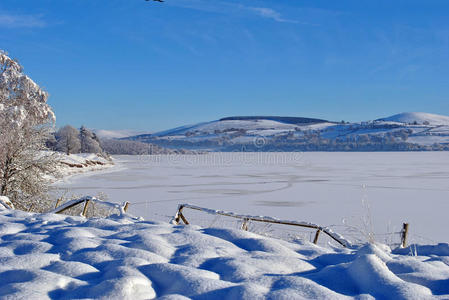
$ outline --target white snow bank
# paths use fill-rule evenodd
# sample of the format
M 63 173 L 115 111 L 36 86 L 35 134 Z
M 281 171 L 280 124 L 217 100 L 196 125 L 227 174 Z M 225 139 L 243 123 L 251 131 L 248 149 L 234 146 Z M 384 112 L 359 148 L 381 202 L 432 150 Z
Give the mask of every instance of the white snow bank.
M 390 252 L 385 246 L 367 245 L 357 250 L 323 248 L 309 243 L 291 243 L 265 237 L 239 230 L 209 228 L 205 229 L 195 226 L 176 226 L 164 223 L 145 222 L 126 215 L 105 219 L 86 219 L 79 217 L 49 214 L 32 214 L 19 211 L 0 210 L 0 298 L 29 299 L 62 299 L 85 298 L 116 299 L 150 299 L 158 297 L 165 299 L 303 299 L 367 299 L 380 298 L 402 299 L 449 298 L 449 262 L 447 254 L 448 244 L 421 246 L 422 256 L 417 257 Z
M 114 165 L 112 159 L 108 159 L 100 155 L 92 153 L 82 153 L 66 155 L 66 153 L 56 152 L 57 158 L 60 162 L 59 166 L 59 170 L 62 175 L 65 176 L 97 170 L 101 170 L 110 167 Z

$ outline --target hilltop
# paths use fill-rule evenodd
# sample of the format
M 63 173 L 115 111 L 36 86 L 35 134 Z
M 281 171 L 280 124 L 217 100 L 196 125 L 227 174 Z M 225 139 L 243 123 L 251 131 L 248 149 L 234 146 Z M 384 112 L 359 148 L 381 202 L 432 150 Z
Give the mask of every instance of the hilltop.
M 449 125 L 449 117 L 447 116 L 427 113 L 417 112 L 409 112 L 407 113 L 402 113 L 391 116 L 386 118 L 378 119 L 378 121 L 388 121 L 401 123 L 408 124 L 418 124 L 423 125 L 423 124 L 436 126 L 443 125 Z
M 183 126 L 161 132 L 133 136 L 126 139 L 155 144 L 163 147 L 213 151 L 359 151 L 410 151 L 449 150 L 449 116 L 424 113 L 403 113 L 379 119 L 352 123 L 346 122 L 334 122 L 321 119 L 297 117 L 263 116 L 246 116 L 228 117 L 213 121 Z

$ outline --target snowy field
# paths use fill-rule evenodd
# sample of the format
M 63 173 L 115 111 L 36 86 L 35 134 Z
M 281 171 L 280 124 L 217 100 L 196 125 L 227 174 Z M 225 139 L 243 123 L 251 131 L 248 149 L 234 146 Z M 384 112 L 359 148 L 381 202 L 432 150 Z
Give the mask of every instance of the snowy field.
M 400 249 L 392 253 L 389 248 L 382 245 L 367 244 L 356 250 L 323 248 L 309 243 L 291 243 L 273 239 L 240 230 L 213 228 L 201 228 L 197 226 L 174 226 L 169 224 L 135 220 L 126 215 L 107 219 L 91 219 L 50 214 L 36 214 L 0 209 L 0 299 L 127 299 L 249 299 L 449 299 L 449 248 L 447 244 Z M 420 256 L 411 256 L 412 251 Z
M 117 157 L 115 168 L 70 177 L 56 185 L 61 189 L 70 189 L 78 196 L 106 192 L 114 202 L 131 201 L 130 214 L 119 213 L 108 218 L 87 218 L 50 214 L 35 214 L 0 208 L 0 299 L 9 299 L 243 299 L 449 299 L 449 245 L 433 241 L 447 242 L 447 184 L 449 160 L 446 153 L 289 153 L 216 154 L 181 156 Z M 207 207 L 254 215 L 268 215 L 284 219 L 313 222 L 330 227 L 359 244 L 349 248 L 328 244 L 326 239 L 320 237 L 320 245 L 313 245 L 305 231 L 288 229 L 288 240 L 271 238 L 285 232 L 279 228 L 259 227 L 249 223 L 250 232 L 239 229 L 241 222 L 185 210 L 184 214 L 193 225 L 187 226 L 169 224 L 178 204 L 187 202 Z M 403 220 L 410 222 L 412 230 L 409 241 L 415 243 L 405 248 L 393 247 Z M 371 229 L 378 234 L 374 236 L 376 243 L 367 243 Z M 135 218 L 132 214 L 146 218 Z
M 399 242 L 399 233 L 403 222 L 410 222 L 409 243 L 430 244 L 440 242 L 449 242 L 447 213 L 449 194 L 449 153 L 444 152 L 364 153 L 216 153 L 203 155 L 155 156 L 115 156 L 116 167 L 103 171 L 72 177 L 56 185 L 61 191 L 70 190 L 69 194 L 94 196 L 100 192 L 106 193 L 112 202 L 131 201 L 130 212 L 147 220 L 167 222 L 175 215 L 178 204 L 185 203 L 243 214 L 264 215 L 290 220 L 312 222 L 329 227 L 354 241 L 367 242 L 370 233 L 374 232 L 376 241 L 392 245 Z M 222 217 L 218 218 L 186 210 L 184 214 L 191 223 L 207 227 L 218 227 L 239 228 L 241 224 L 237 221 Z M 278 236 L 280 228 L 289 239 L 297 237 L 308 240 L 312 239 L 313 232 L 279 226 L 275 228 L 250 224 L 250 230 L 267 235 Z M 320 239 L 320 243 L 327 243 L 326 239 Z

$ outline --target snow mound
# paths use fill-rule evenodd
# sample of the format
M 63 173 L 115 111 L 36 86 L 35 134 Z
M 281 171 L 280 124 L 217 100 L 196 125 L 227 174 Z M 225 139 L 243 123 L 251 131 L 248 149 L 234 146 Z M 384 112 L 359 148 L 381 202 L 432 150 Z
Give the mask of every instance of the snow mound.
M 197 226 L 176 226 L 166 223 L 157 223 L 139 220 L 126 215 L 105 219 L 86 219 L 79 217 L 49 214 L 34 214 L 18 211 L 0 210 L 0 298 L 11 299 L 76 299 L 80 298 L 111 299 L 359 299 L 423 299 L 434 298 L 447 299 L 449 295 L 449 261 L 445 255 L 448 244 L 439 244 L 426 249 L 430 256 L 412 256 L 393 253 L 384 245 L 367 245 L 357 250 L 323 248 L 309 243 L 290 243 L 239 230 L 210 228 L 204 229 Z
M 92 153 L 82 153 L 66 155 L 65 153 L 60 152 L 56 152 L 55 155 L 57 155 L 57 159 L 59 162 L 58 170 L 63 176 L 67 176 L 86 172 L 100 170 L 114 166 L 112 159 L 108 159 L 101 155 Z
M 420 125 L 449 125 L 449 116 L 440 115 L 420 112 L 408 112 L 394 115 L 386 118 L 378 119 L 378 121 L 386 121 L 402 123 L 411 124 L 416 123 Z

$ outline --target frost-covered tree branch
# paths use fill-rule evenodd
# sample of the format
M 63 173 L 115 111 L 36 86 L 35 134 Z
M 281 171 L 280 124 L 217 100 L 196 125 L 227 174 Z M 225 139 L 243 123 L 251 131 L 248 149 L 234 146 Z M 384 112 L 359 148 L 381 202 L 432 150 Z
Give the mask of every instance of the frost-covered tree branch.
M 81 149 L 81 145 L 78 130 L 70 125 L 66 125 L 57 131 L 56 136 L 56 146 L 55 150 L 57 151 L 64 152 L 68 155 L 75 153 L 79 153 Z
M 48 94 L 42 89 L 30 78 L 24 74 L 22 66 L 16 61 L 7 56 L 6 52 L 0 51 L 0 196 L 8 196 L 17 208 L 29 210 L 35 210 L 43 206 L 39 202 L 43 200 L 49 184 L 48 175 L 55 172 L 56 161 L 51 153 L 46 150 L 45 143 L 48 139 L 50 131 L 54 123 L 55 117 L 51 107 L 47 104 Z
M 81 146 L 81 152 L 84 153 L 102 153 L 103 151 L 100 145 L 100 141 L 94 133 L 85 127 L 83 125 L 80 129 L 79 133 Z

